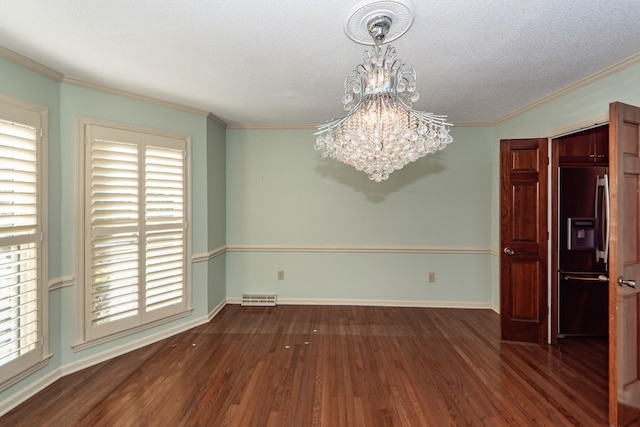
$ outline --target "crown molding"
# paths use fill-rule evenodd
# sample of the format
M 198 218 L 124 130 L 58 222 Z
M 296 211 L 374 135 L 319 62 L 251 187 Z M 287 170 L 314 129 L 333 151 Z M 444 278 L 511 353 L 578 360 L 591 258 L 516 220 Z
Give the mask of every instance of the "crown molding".
M 313 130 L 317 130 L 319 124 L 239 124 L 228 124 L 226 128 L 233 130 Z M 488 127 L 492 126 L 492 123 L 484 122 L 486 123 L 462 122 L 458 123 L 454 122 L 450 126 L 457 127 Z
M 489 126 L 494 126 L 514 117 L 525 112 L 580 88 L 588 85 L 635 64 L 640 63 L 640 53 L 638 53 L 605 69 L 595 73 L 579 81 L 538 100 L 531 103 L 490 123 Z
M 229 124 L 226 128 L 235 130 L 240 129 L 271 130 L 316 130 L 318 125 L 310 124 Z
M 3 46 L 0 46 L 0 57 L 8 60 L 18 65 L 61 83 L 67 83 L 77 86 L 113 94 L 162 106 L 207 117 L 224 127 L 228 126 L 225 122 L 210 112 L 179 104 L 122 90 L 115 89 L 69 77 L 55 70 L 22 55 Z
M 183 111 L 204 116 L 229 129 L 295 130 L 294 129 L 304 130 L 317 129 L 317 124 L 229 124 L 210 112 L 179 104 L 108 87 L 79 80 L 67 76 L 5 47 L 0 46 L 0 57 L 8 60 L 56 81 L 105 92 Z M 609 67 L 527 105 L 491 122 L 481 123 L 465 122 L 459 123 L 452 123 L 453 126 L 464 127 L 492 127 L 561 96 L 590 84 L 607 76 L 640 62 L 640 52 Z
M 35 61 L 20 54 L 0 45 L 0 57 L 4 58 L 16 64 L 54 80 L 60 82 L 64 79 L 64 75 L 54 70 Z
M 210 112 L 163 100 L 122 90 L 112 88 L 65 76 L 62 81 L 63 83 L 116 95 L 166 107 L 207 117 L 211 114 Z
M 609 123 L 609 114 L 607 111 L 606 113 L 558 128 L 549 130 L 541 133 L 540 137 L 545 138 L 555 138 L 589 129 L 607 124 Z
M 564 88 L 550 94 L 521 108 L 491 122 L 451 122 L 452 126 L 457 127 L 492 127 L 525 112 L 580 88 L 588 85 L 635 64 L 640 63 L 640 53 L 639 53 L 608 67 Z M 270 125 L 248 124 L 230 124 L 227 129 L 316 129 L 318 125 Z
M 217 116 L 210 112 L 207 114 L 207 118 L 215 122 L 221 126 L 225 128 L 228 128 L 229 125 L 224 121 Z
M 239 124 L 228 124 L 226 128 L 234 130 L 242 129 L 257 130 L 317 130 L 319 124 Z M 463 122 L 457 123 L 455 122 L 450 124 L 455 127 L 489 127 L 493 125 L 490 123 L 485 123 Z
M 452 122 L 451 124 L 452 128 L 459 127 L 491 127 L 493 123 L 484 122 L 486 123 L 476 122 Z

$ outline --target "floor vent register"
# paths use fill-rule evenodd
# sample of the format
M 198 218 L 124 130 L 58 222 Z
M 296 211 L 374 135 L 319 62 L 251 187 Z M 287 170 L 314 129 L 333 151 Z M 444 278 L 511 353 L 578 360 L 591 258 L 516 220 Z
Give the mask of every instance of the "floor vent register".
M 276 301 L 277 299 L 275 294 L 271 295 L 259 294 L 261 295 L 253 294 L 243 294 L 241 306 L 276 306 Z

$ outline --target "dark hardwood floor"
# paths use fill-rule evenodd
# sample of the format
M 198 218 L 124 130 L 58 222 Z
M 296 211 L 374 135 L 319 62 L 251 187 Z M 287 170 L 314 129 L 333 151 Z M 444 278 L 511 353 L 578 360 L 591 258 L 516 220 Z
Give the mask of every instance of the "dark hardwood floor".
M 607 424 L 607 340 L 566 338 L 557 346 L 512 343 L 500 341 L 499 315 L 488 310 L 358 307 L 348 306 L 280 306 L 273 308 L 245 308 L 229 304 L 208 324 L 62 378 L 0 419 L 1 426 L 422 426 L 598 426 Z

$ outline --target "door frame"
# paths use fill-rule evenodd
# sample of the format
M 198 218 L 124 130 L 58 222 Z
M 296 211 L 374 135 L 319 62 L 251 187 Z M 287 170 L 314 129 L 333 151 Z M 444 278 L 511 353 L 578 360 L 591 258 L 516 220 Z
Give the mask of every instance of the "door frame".
M 549 314 L 549 338 L 548 342 L 551 344 L 557 344 L 558 340 L 559 313 L 558 292 L 558 277 L 559 261 L 558 256 L 559 248 L 558 244 L 559 240 L 559 226 L 558 222 L 559 214 L 559 203 L 558 199 L 559 195 L 558 187 L 559 177 L 559 157 L 557 144 L 553 143 L 554 139 L 581 131 L 579 130 L 552 137 L 548 137 L 549 144 L 550 162 L 550 171 L 548 197 L 551 199 L 549 205 L 549 222 L 550 226 L 549 247 L 549 253 L 550 267 L 548 272 L 549 276 L 549 303 L 550 307 Z
M 559 289 L 558 276 L 559 262 L 558 258 L 559 230 L 558 218 L 559 212 L 558 191 L 559 169 L 559 157 L 558 148 L 554 141 L 559 138 L 603 126 L 610 124 L 608 115 L 607 115 L 597 120 L 591 119 L 588 125 L 566 127 L 561 130 L 551 131 L 543 133 L 543 137 L 547 137 L 549 142 L 549 153 L 550 159 L 548 196 L 550 200 L 548 208 L 550 229 L 549 240 L 549 265 L 548 276 L 549 296 L 549 344 L 558 344 L 558 333 L 559 311 L 558 293 Z

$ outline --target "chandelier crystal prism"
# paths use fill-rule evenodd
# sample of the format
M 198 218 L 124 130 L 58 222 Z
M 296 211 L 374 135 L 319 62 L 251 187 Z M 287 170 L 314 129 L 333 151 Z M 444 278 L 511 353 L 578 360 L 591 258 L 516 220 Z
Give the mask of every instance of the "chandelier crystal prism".
M 444 148 L 454 140 L 449 133 L 450 124 L 446 122 L 446 116 L 413 110 L 413 105 L 419 98 L 416 85 L 416 73 L 412 66 L 398 59 L 395 47 L 382 45 L 393 23 L 392 18 L 384 14 L 376 15 L 367 20 L 367 29 L 373 41 L 373 47 L 364 52 L 364 61 L 347 76 L 344 85 L 345 92 L 342 101 L 346 116 L 331 120 L 318 127 L 317 138 L 314 147 L 324 157 L 331 157 L 366 173 L 372 181 L 380 182 L 388 179 L 391 173 L 420 158 Z

